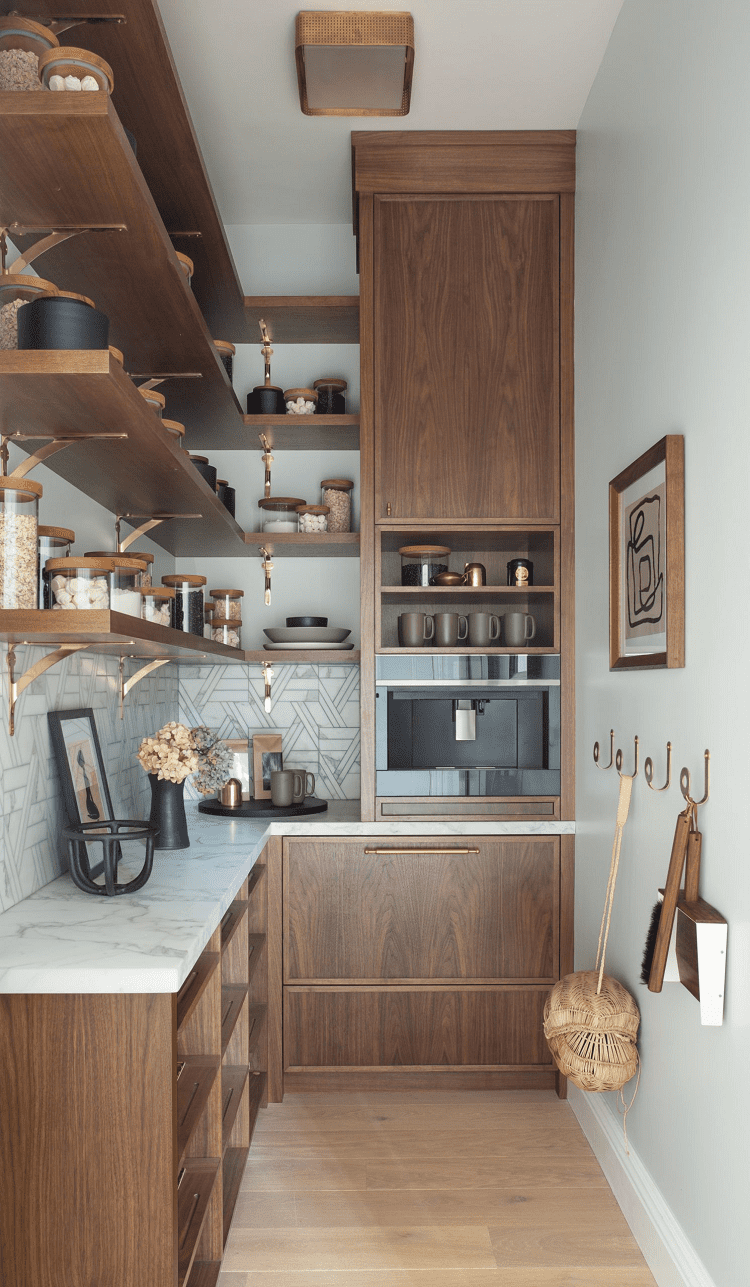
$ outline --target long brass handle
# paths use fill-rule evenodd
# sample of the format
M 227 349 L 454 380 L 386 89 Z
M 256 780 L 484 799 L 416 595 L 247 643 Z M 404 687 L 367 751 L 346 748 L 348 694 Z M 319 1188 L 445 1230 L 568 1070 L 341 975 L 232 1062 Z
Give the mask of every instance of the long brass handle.
M 447 854 L 465 855 L 468 854 L 477 854 L 480 852 L 479 848 L 434 848 L 430 847 L 417 849 L 393 848 L 366 848 L 364 850 L 364 854 L 385 855 L 405 855 L 409 854 L 416 855 L 424 853 Z

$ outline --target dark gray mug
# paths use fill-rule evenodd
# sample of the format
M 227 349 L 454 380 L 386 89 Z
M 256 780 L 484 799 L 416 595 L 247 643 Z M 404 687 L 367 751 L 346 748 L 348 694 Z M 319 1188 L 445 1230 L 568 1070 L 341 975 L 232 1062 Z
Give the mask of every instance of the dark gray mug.
M 504 614 L 502 619 L 504 643 L 510 647 L 522 647 L 534 637 L 536 628 L 535 618 L 527 613 L 514 612 Z
M 467 640 L 468 627 L 466 618 L 456 613 L 441 612 L 435 614 L 434 623 L 435 647 L 455 647 L 459 641 Z
M 411 648 L 424 647 L 426 642 L 432 639 L 434 634 L 434 621 L 432 617 L 419 612 L 401 613 L 398 620 L 399 646 Z
M 500 633 L 500 625 L 498 617 L 493 614 L 481 612 L 473 612 L 468 614 L 468 641 L 471 647 L 484 647 L 499 641 Z

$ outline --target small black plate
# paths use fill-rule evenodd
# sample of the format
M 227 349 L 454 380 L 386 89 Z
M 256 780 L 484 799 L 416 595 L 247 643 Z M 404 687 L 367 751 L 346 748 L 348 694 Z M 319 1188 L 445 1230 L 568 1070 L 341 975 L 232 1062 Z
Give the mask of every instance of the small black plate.
M 328 617 L 306 616 L 298 616 L 296 617 L 286 617 L 286 624 L 287 628 L 324 628 L 328 626 Z
M 321 813 L 327 810 L 328 802 L 310 796 L 301 804 L 295 804 L 285 807 L 275 807 L 270 799 L 250 800 L 234 807 L 224 806 L 218 798 L 201 801 L 198 808 L 201 813 L 221 816 L 253 819 L 274 818 L 289 818 Z

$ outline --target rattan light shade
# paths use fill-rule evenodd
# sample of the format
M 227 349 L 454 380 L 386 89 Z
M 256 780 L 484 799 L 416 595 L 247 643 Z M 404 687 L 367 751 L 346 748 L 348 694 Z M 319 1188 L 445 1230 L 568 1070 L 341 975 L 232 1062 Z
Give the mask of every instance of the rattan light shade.
M 363 12 L 349 11 L 327 12 L 303 11 L 297 15 L 295 50 L 301 109 L 305 115 L 371 116 L 403 116 L 409 112 L 414 56 L 414 26 L 411 14 L 404 12 Z

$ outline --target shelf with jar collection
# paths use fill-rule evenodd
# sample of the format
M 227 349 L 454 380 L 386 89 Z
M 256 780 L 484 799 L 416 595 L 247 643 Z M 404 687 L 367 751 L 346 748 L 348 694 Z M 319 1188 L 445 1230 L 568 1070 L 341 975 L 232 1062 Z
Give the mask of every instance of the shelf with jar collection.
M 488 655 L 518 652 L 541 654 L 559 652 L 560 624 L 559 591 L 559 528 L 555 525 L 523 525 L 515 523 L 457 528 L 381 526 L 376 536 L 376 585 L 375 624 L 376 652 L 398 654 L 408 645 L 400 644 L 399 619 L 403 613 L 424 614 L 425 630 L 424 646 L 434 652 Z M 482 613 L 491 620 L 483 625 L 490 633 L 488 642 L 472 647 L 469 634 L 473 624 L 456 623 L 460 635 L 452 645 L 433 642 L 434 618 L 439 613 L 455 614 L 460 618 Z M 515 630 L 523 629 L 524 638 L 507 639 L 509 627 L 502 618 L 511 613 L 525 620 L 513 622 Z M 450 579 L 454 584 L 440 584 Z

